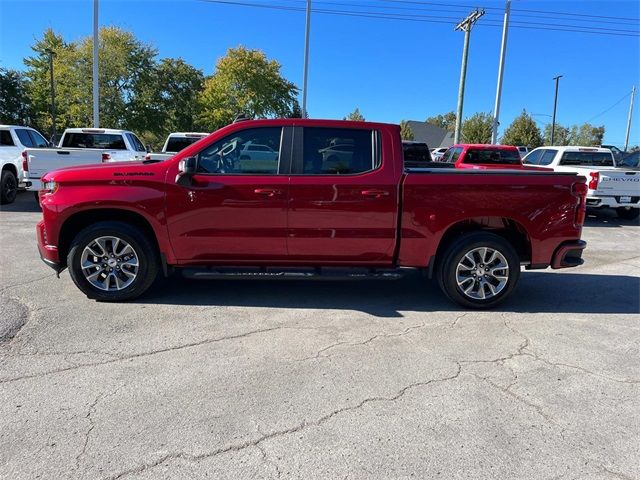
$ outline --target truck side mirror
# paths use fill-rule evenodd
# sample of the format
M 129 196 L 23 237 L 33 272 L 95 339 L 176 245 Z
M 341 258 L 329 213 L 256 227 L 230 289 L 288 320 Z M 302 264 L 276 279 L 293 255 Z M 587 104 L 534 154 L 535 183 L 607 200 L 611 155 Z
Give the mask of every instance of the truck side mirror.
M 198 167 L 198 161 L 197 157 L 188 157 L 179 161 L 178 170 L 178 174 L 176 177 L 176 183 L 183 186 L 187 186 L 191 184 L 191 180 L 192 176 L 196 174 Z
M 152 150 L 150 145 L 146 145 L 145 147 L 145 151 L 148 153 L 150 153 Z

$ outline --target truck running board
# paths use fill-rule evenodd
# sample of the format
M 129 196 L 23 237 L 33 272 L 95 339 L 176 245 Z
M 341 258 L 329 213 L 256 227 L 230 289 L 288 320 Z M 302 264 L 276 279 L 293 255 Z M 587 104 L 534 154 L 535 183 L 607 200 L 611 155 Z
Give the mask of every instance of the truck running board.
M 360 280 L 364 279 L 395 280 L 403 278 L 407 273 L 416 270 L 409 268 L 371 269 L 365 268 L 321 267 L 316 268 L 258 267 L 229 267 L 193 268 L 179 268 L 185 278 L 194 279 L 274 279 L 293 280 L 297 279 L 308 280 Z

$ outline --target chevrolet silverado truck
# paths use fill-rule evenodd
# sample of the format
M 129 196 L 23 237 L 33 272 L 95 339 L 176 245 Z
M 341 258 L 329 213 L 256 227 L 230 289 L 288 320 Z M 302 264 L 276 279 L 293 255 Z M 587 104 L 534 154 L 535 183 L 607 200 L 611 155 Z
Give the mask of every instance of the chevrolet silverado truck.
M 586 243 L 580 239 L 585 213 L 586 179 L 573 173 L 514 170 L 459 170 L 442 165 L 438 168 L 405 168 L 399 126 L 379 123 L 299 119 L 241 121 L 224 127 L 163 162 L 150 161 L 103 164 L 57 170 L 44 174 L 40 200 L 44 218 L 37 224 L 37 240 L 42 259 L 58 273 L 67 267 L 76 286 L 89 297 L 101 301 L 122 301 L 138 297 L 152 285 L 156 277 L 180 270 L 187 278 L 270 277 L 312 278 L 319 276 L 346 278 L 396 278 L 409 270 L 419 269 L 435 279 L 447 297 L 468 308 L 490 308 L 506 298 L 517 284 L 522 266 L 528 269 L 559 268 L 579 266 Z M 278 154 L 273 158 L 245 159 L 246 145 L 265 145 Z M 326 156 L 327 149 L 348 144 L 337 163 Z
M 147 152 L 142 143 L 134 133 L 123 130 L 92 128 L 69 128 L 64 131 L 57 148 L 26 149 L 23 153 L 23 167 L 27 190 L 36 192 L 41 189 L 40 179 L 46 172 L 64 167 L 96 163 L 100 163 L 143 160 Z
M 523 159 L 523 164 L 537 168 L 551 168 L 557 172 L 575 172 L 588 178 L 588 191 L 586 203 L 588 209 L 610 208 L 615 210 L 620 218 L 630 220 L 638 218 L 640 214 L 640 170 L 616 168 L 616 162 L 610 149 L 606 148 L 574 146 L 552 146 L 536 148 Z

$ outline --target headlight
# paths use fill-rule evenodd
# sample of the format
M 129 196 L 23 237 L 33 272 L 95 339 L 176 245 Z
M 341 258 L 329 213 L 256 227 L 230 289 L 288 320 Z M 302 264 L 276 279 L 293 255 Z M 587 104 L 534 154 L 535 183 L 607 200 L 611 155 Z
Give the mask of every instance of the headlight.
M 42 183 L 42 192 L 48 194 L 54 194 L 58 187 L 58 184 L 54 181 L 47 181 Z

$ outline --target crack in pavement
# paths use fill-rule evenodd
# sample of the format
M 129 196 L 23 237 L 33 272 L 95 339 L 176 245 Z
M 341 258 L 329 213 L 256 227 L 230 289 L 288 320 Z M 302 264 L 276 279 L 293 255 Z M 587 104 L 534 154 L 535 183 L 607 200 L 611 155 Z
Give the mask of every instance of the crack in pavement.
M 634 480 L 633 477 L 620 472 L 614 471 L 600 464 L 597 468 L 603 473 L 605 473 L 612 476 L 617 479 L 622 480 Z
M 102 400 L 108 397 L 116 395 L 117 393 L 124 385 L 121 385 L 115 389 L 111 392 L 106 393 L 102 392 L 99 394 L 89 407 L 89 408 L 85 417 L 89 423 L 89 427 L 85 433 L 84 438 L 84 442 L 81 450 L 75 459 L 75 466 L 73 471 L 79 470 L 82 457 L 84 457 L 86 452 L 90 437 L 91 433 L 95 429 L 95 424 L 91 416 L 95 412 L 97 408 L 97 404 Z
M 54 374 L 82 368 L 87 368 L 121 362 L 168 352 L 181 350 L 220 342 L 248 337 L 253 335 L 286 329 L 297 330 L 315 330 L 318 328 L 312 327 L 277 326 L 255 330 L 239 334 L 202 340 L 195 342 L 133 354 L 99 362 L 94 362 L 82 364 L 77 364 L 72 366 L 36 373 L 0 380 L 0 384 L 10 383 L 23 380 L 42 377 Z
M 330 355 L 321 355 L 325 352 L 343 345 L 354 346 L 360 346 L 368 344 L 379 338 L 387 338 L 403 336 L 413 330 L 419 329 L 428 326 L 424 322 L 421 324 L 408 327 L 401 332 L 392 334 L 377 334 L 361 342 L 349 342 L 343 341 L 335 343 L 321 349 L 314 355 L 297 360 L 294 362 L 301 362 L 313 359 L 324 358 L 330 357 Z
M 260 452 L 263 458 L 263 461 L 268 464 L 274 467 L 276 474 L 276 478 L 281 478 L 282 473 L 279 467 L 278 463 L 270 459 L 267 454 L 263 447 L 259 444 L 254 445 Z
M 105 478 L 105 480 L 119 480 L 133 474 L 138 474 L 155 467 L 165 462 L 180 459 L 196 462 L 230 452 L 236 452 L 252 447 L 257 447 L 262 443 L 268 440 L 299 432 L 307 428 L 320 426 L 335 417 L 347 412 L 355 411 L 370 403 L 377 402 L 393 402 L 399 399 L 408 391 L 416 388 L 453 380 L 458 378 L 462 371 L 462 365 L 456 361 L 457 368 L 455 373 L 446 377 L 412 383 L 402 388 L 390 397 L 376 396 L 367 398 L 354 405 L 343 407 L 333 411 L 313 421 L 304 420 L 296 426 L 270 433 L 253 440 L 218 448 L 206 453 L 194 454 L 179 452 L 166 454 L 152 462 L 145 463 Z

